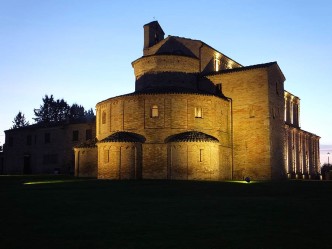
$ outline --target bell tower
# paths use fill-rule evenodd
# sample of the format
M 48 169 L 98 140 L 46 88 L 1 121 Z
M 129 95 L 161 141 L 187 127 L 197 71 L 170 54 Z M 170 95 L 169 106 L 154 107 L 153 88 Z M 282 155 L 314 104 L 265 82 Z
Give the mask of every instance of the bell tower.
M 158 22 L 159 21 L 153 21 L 143 26 L 144 30 L 144 49 L 146 49 L 156 44 L 160 41 L 164 39 L 164 36 L 165 34 Z

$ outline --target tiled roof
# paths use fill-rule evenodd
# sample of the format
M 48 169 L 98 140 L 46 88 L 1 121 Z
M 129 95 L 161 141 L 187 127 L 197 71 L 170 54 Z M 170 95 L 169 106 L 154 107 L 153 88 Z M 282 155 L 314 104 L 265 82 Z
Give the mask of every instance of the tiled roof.
M 173 93 L 182 94 L 191 94 L 210 95 L 216 95 L 211 93 L 195 89 L 191 89 L 182 87 L 176 87 L 170 86 L 172 87 L 163 87 L 157 88 L 159 87 L 147 88 L 145 89 L 140 91 L 136 91 L 133 93 L 132 93 L 133 95 L 140 94 L 169 94 Z
M 227 99 L 226 97 L 218 93 L 213 94 L 213 93 L 208 92 L 199 90 L 185 88 L 177 87 L 162 87 L 158 88 L 148 88 L 140 91 L 136 91 L 131 93 L 117 96 L 106 99 L 96 104 L 104 103 L 103 102 L 120 97 L 131 96 L 140 95 L 144 95 L 163 94 L 191 94 L 209 96 L 213 96 L 225 99 Z
M 96 143 L 98 142 L 98 139 L 97 138 L 91 139 L 79 144 L 73 147 L 76 148 L 92 148 L 97 147 Z
M 270 63 L 259 64 L 248 66 L 241 67 L 237 68 L 231 69 L 222 70 L 217 72 L 212 72 L 206 75 L 214 75 L 230 73 L 242 71 L 255 69 L 260 68 L 266 68 L 271 66 L 275 64 L 277 65 L 277 62 L 268 62 Z
M 86 124 L 92 123 L 90 124 L 95 123 L 95 117 L 96 119 L 95 115 L 94 118 L 90 119 L 80 119 L 64 121 L 54 122 L 41 122 L 29 125 L 22 127 L 11 129 L 5 130 L 7 131 L 11 131 L 16 130 L 14 131 L 20 130 L 24 130 L 44 128 L 49 128 L 63 126 L 71 125 L 76 124 L 83 124 L 88 123 Z
M 144 143 L 146 139 L 145 138 L 144 136 L 134 133 L 130 132 L 122 131 L 121 132 L 117 132 L 105 138 L 98 142 L 98 143 L 117 142 L 137 142 Z
M 205 46 L 208 47 L 213 50 L 230 60 L 231 60 L 235 63 L 240 66 L 242 66 L 242 65 L 224 54 L 217 50 L 211 46 L 200 40 L 196 39 L 187 38 L 178 36 L 170 35 L 169 34 L 166 38 L 149 48 L 146 50 L 148 50 L 154 47 L 155 48 L 159 47 L 158 49 L 157 48 L 155 53 L 153 53 L 149 52 L 148 55 L 152 55 L 157 54 L 159 53 L 157 52 L 159 49 L 161 47 L 168 42 L 170 41 L 168 40 L 176 40 L 180 42 L 188 42 L 192 44 L 197 44 L 197 47 Z M 197 56 L 193 56 L 193 58 L 197 58 Z M 177 53 L 172 53 L 175 54 Z
M 168 142 L 218 142 L 220 141 L 216 138 L 212 136 L 201 132 L 195 131 L 188 131 L 190 132 L 186 132 L 174 135 L 170 137 L 167 141 Z

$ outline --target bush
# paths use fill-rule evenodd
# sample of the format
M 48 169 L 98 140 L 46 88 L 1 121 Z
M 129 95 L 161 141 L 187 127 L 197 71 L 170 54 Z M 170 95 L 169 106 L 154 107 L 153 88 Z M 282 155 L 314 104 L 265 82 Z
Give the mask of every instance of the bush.
M 332 165 L 330 164 L 323 164 L 323 166 L 321 168 L 321 173 L 324 180 L 330 180 L 332 177 Z

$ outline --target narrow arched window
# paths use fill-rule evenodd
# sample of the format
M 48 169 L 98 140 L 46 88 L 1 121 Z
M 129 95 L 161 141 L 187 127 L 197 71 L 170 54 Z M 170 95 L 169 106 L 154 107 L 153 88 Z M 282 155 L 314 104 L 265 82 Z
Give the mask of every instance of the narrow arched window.
M 203 118 L 203 114 L 202 107 L 195 107 L 195 118 Z
M 157 105 L 153 105 L 151 108 L 151 118 L 154 118 L 159 116 L 159 112 L 158 107 Z
M 199 160 L 199 162 L 203 162 L 203 158 L 204 150 L 202 149 L 200 149 Z
M 106 124 L 106 113 L 104 110 L 102 113 L 102 124 Z
M 217 73 L 220 69 L 220 58 L 215 57 L 214 62 L 214 68 Z
M 108 163 L 109 161 L 109 150 L 105 149 L 104 150 L 104 163 Z

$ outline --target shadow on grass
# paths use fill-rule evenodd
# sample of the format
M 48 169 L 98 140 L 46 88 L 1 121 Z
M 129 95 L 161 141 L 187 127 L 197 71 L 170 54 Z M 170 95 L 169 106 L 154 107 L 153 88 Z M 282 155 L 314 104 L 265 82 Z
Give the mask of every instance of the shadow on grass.
M 1 248 L 152 248 L 330 248 L 329 229 L 332 220 L 330 215 L 332 190 L 332 182 L 310 181 L 259 182 L 240 184 L 236 182 L 165 181 L 161 180 L 120 181 L 85 179 L 61 176 L 0 176 L 0 230 Z M 29 182 L 39 184 L 24 184 Z

